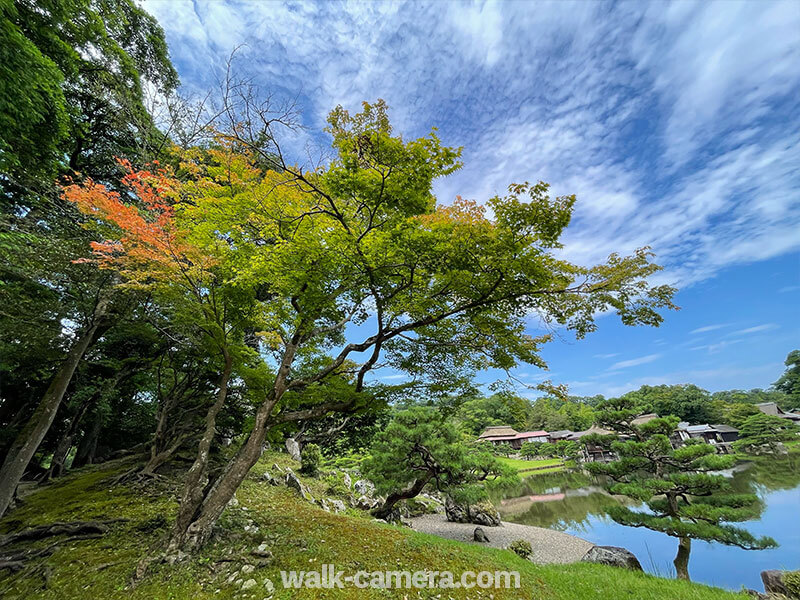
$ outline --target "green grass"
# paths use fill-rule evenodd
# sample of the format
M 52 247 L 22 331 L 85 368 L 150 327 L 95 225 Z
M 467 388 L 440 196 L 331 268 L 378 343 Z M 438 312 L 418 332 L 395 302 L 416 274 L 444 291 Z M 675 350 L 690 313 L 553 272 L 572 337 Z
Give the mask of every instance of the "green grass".
M 518 459 L 502 457 L 498 457 L 502 463 L 514 469 L 519 473 L 528 471 L 545 472 L 553 472 L 561 470 L 565 467 L 564 461 L 558 458 L 533 460 Z
M 746 597 L 714 588 L 596 565 L 537 566 L 508 551 L 463 544 L 375 522 L 366 517 L 329 514 L 299 499 L 289 488 L 268 486 L 258 478 L 273 462 L 286 463 L 285 455 L 266 455 L 237 493 L 240 507 L 226 511 L 221 522 L 223 534 L 185 564 L 154 566 L 146 579 L 133 589 L 127 584 L 138 560 L 159 550 L 168 524 L 152 528 L 162 514 L 168 521 L 175 514 L 175 488 L 162 481 L 143 487 L 110 486 L 111 476 L 126 466 L 94 467 L 66 477 L 32 495 L 0 523 L 3 532 L 59 520 L 128 519 L 112 526 L 112 531 L 103 538 L 71 542 L 59 548 L 36 569 L 12 576 L 0 571 L 0 597 L 7 599 L 78 599 L 205 600 L 262 599 L 267 597 L 262 582 L 269 577 L 275 585 L 274 598 L 375 598 L 475 598 L 557 600 L 581 600 L 613 598 L 691 600 L 723 600 Z M 472 571 L 519 570 L 522 589 L 462 590 L 391 590 L 345 588 L 341 590 L 283 590 L 279 570 L 319 568 L 323 564 L 333 564 L 341 571 L 405 570 Z M 246 592 L 225 581 L 233 568 L 243 564 L 232 559 L 244 556 L 261 542 L 267 542 L 276 558 L 243 578 L 254 578 L 260 585 Z M 259 528 L 258 532 L 245 533 L 244 526 L 252 520 Z M 310 481 L 311 487 L 320 493 L 326 485 L 322 481 Z M 45 586 L 45 567 L 50 572 Z

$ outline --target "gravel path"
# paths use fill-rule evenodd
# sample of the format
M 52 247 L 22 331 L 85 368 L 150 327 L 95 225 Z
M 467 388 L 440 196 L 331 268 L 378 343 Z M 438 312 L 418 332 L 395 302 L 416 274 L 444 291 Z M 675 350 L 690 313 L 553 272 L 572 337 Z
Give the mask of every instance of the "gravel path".
M 564 533 L 548 529 L 506 522 L 498 527 L 481 527 L 490 541 L 486 545 L 498 548 L 506 548 L 513 541 L 523 539 L 529 541 L 533 550 L 531 560 L 538 564 L 578 562 L 594 544 L 580 538 Z M 421 516 L 410 519 L 414 529 L 418 531 L 464 542 L 473 543 L 473 533 L 477 525 L 451 522 L 447 521 L 443 514 Z

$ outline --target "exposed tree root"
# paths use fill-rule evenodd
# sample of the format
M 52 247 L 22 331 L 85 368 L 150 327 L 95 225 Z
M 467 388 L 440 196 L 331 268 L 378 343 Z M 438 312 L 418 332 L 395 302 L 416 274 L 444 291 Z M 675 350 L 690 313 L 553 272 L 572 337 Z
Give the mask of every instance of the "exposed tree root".
M 44 539 L 50 537 L 61 535 L 82 536 L 87 534 L 96 537 L 109 531 L 109 524 L 122 521 L 122 519 L 101 522 L 97 521 L 57 522 L 51 524 L 25 529 L 19 532 L 0 537 L 0 547 L 5 546 L 23 541 Z

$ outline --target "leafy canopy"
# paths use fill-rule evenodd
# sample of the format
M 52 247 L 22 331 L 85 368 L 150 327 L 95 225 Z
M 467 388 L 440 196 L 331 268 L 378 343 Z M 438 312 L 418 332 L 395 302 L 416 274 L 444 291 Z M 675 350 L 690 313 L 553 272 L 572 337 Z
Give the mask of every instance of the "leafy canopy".
M 131 192 L 120 196 L 90 181 L 64 191 L 93 222 L 101 239 L 93 248 L 101 267 L 115 269 L 132 285 L 193 299 L 183 316 L 225 331 L 235 313 L 255 333 L 263 365 L 272 369 L 273 390 L 264 378 L 265 402 L 280 409 L 284 392 L 304 389 L 347 370 L 355 392 L 362 392 L 367 373 L 379 364 L 407 372 L 438 395 L 466 384 L 477 369 L 509 369 L 521 362 L 546 367 L 539 350 L 551 337 L 526 334 L 526 316 L 535 311 L 546 321 L 562 324 L 580 337 L 595 329 L 594 315 L 614 309 L 626 325 L 659 325 L 661 308 L 672 308 L 672 287 L 648 285 L 647 278 L 659 269 L 646 248 L 624 258 L 613 254 L 606 263 L 585 268 L 554 257 L 560 235 L 570 219 L 575 196 L 550 197 L 546 183 L 510 185 L 507 196 L 491 198 L 486 206 L 459 198 L 451 205 L 438 205 L 431 193 L 432 181 L 459 168 L 460 150 L 443 146 L 435 133 L 409 142 L 392 133 L 384 103 L 378 102 L 353 116 L 339 107 L 330 114 L 329 129 L 337 156 L 326 166 L 309 171 L 284 163 L 276 166 L 273 155 L 240 140 L 236 129 L 220 135 L 215 145 L 182 151 L 179 169 L 128 170 L 126 181 Z M 354 339 L 345 337 L 346 327 L 361 326 Z M 319 417 L 341 402 L 321 403 Z

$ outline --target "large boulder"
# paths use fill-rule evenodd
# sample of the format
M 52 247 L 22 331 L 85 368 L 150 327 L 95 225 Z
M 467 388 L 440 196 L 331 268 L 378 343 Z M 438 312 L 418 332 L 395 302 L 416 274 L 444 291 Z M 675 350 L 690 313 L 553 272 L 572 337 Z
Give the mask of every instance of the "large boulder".
M 500 516 L 496 508 L 489 502 L 486 501 L 473 505 L 469 506 L 468 510 L 471 524 L 472 523 L 485 526 L 495 527 L 500 526 L 501 522 Z
M 445 511 L 447 520 L 451 522 L 465 523 L 469 523 L 468 509 L 466 506 L 456 503 L 452 498 L 448 496 L 445 502 Z
M 292 459 L 298 462 L 301 462 L 301 452 L 300 447 L 298 443 L 295 439 L 290 437 L 286 439 L 285 444 L 288 453 Z
M 493 527 L 499 526 L 501 522 L 499 514 L 495 508 L 490 502 L 486 501 L 467 506 L 457 503 L 448 496 L 445 503 L 445 513 L 448 521 L 463 523 L 473 523 L 479 525 Z
M 635 570 L 642 571 L 642 567 L 640 563 L 633 553 L 622 547 L 610 546 L 593 546 L 582 559 L 582 562 L 587 562 L 619 567 Z
M 787 598 L 795 599 L 800 598 L 800 571 L 765 570 L 761 572 L 761 577 L 766 595 L 778 595 Z
M 355 493 L 359 496 L 363 495 L 366 496 L 371 497 L 374 495 L 375 489 L 374 485 L 369 481 L 365 479 L 358 479 L 353 486 Z

